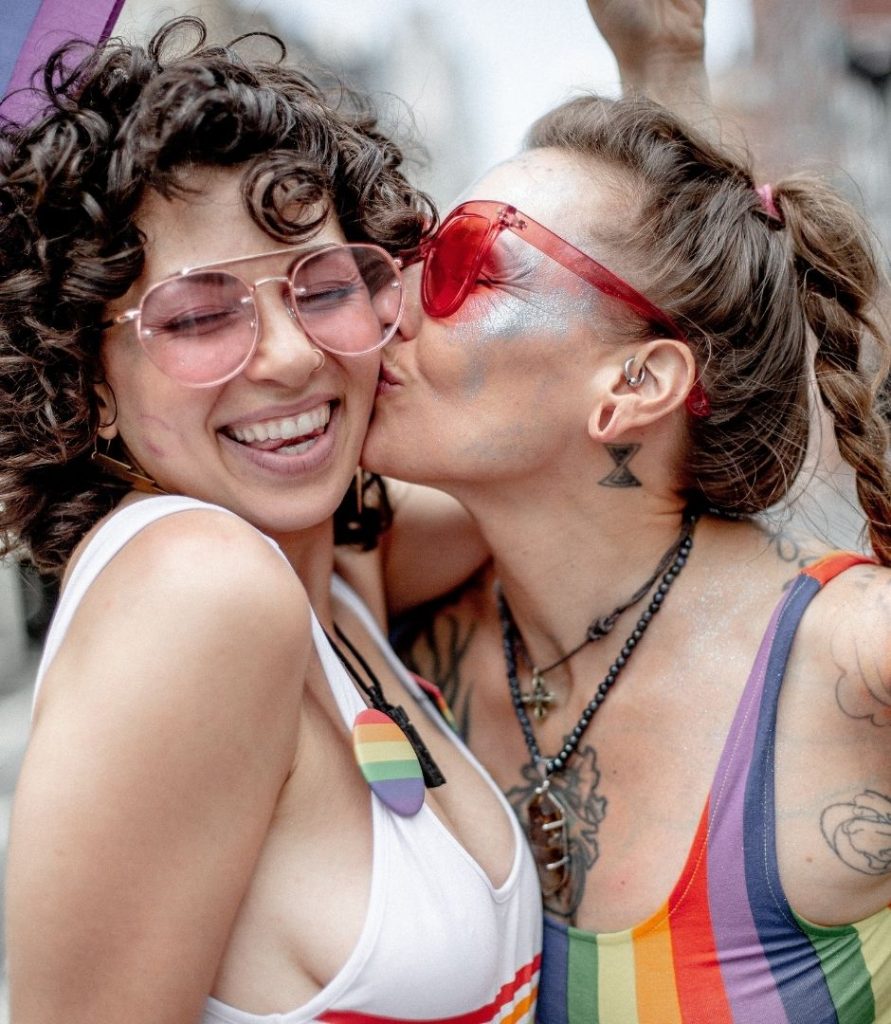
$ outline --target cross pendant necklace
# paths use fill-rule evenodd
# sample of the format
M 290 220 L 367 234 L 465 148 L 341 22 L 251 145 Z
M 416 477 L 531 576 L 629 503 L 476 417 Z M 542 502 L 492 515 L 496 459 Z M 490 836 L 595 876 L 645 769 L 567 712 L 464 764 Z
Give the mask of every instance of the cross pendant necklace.
M 518 648 L 523 655 L 532 673 L 531 690 L 518 694 L 518 699 L 524 710 L 529 707 L 536 722 L 544 719 L 557 701 L 557 694 L 548 688 L 544 677 L 549 672 L 567 662 L 588 645 L 598 641 L 609 634 L 622 614 L 642 600 L 672 561 L 683 538 L 684 534 L 665 554 L 653 574 L 630 598 L 607 615 L 595 618 L 589 625 L 582 640 L 568 652 L 544 667 L 532 664 L 524 645 L 507 612 L 508 624 Z
M 556 699 L 556 693 L 546 688 L 545 682 L 540 669 L 534 667 L 532 679 L 531 691 L 521 693 L 521 701 L 524 706 L 531 709 L 533 717 L 537 720 L 541 720 L 547 715 L 551 705 Z

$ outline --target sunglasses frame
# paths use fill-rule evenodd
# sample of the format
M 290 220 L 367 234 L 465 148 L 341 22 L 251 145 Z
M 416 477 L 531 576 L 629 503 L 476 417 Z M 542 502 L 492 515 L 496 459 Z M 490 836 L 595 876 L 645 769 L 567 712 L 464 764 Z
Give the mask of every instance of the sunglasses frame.
M 276 283 L 288 285 L 288 300 L 286 304 L 289 313 L 312 344 L 335 355 L 349 358 L 367 355 L 383 347 L 397 331 L 405 307 L 405 289 L 402 273 L 403 261 L 379 246 L 369 243 L 333 243 L 308 250 L 299 245 L 192 266 L 185 267 L 150 286 L 142 295 L 137 305 L 101 323 L 98 327 L 103 331 L 118 324 L 135 323 L 137 339 L 150 361 L 163 373 L 183 386 L 197 388 L 215 387 L 227 382 L 239 374 L 255 354 L 261 334 L 261 324 L 254 296 L 256 291 L 263 284 Z M 218 270 L 222 270 L 246 289 L 253 307 L 253 339 L 244 357 L 235 369 L 210 382 L 186 382 L 170 374 L 155 362 L 149 344 L 143 335 L 141 319 L 145 300 L 159 289 L 173 282 L 198 274 Z M 316 340 L 292 300 L 292 296 L 297 293 L 292 282 L 302 266 L 309 260 L 325 252 L 339 249 L 365 249 L 372 250 L 384 257 L 393 267 L 395 280 L 400 288 L 399 307 L 390 328 L 372 348 L 354 352 L 343 352 Z M 285 256 L 300 256 L 289 263 L 287 274 L 262 277 L 251 282 L 225 268 L 238 264 Z
M 494 200 L 472 200 L 455 207 L 440 225 L 436 235 L 419 250 L 417 259 L 425 261 L 422 279 L 422 302 L 428 315 L 440 318 L 453 315 L 466 300 L 482 264 L 501 232 L 510 231 L 604 294 L 621 302 L 633 309 L 645 320 L 662 328 L 668 336 L 686 341 L 685 334 L 673 319 L 625 281 L 571 243 L 510 204 Z M 489 221 L 489 227 L 456 298 L 446 306 L 437 306 L 430 295 L 430 276 L 427 269 L 430 255 L 435 252 L 438 237 L 450 223 L 464 216 L 479 216 Z

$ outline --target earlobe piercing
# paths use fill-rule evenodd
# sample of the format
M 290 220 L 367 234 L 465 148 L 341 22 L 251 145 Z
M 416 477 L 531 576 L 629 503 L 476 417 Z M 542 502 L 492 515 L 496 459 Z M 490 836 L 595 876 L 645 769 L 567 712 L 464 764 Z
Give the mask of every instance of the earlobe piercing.
M 626 384 L 633 389 L 638 388 L 645 380 L 647 375 L 646 364 L 642 365 L 637 375 L 633 375 L 631 371 L 636 357 L 632 356 L 625 361 L 623 368 L 623 372 Z
M 315 347 L 314 352 L 317 359 L 317 364 L 311 371 L 311 373 L 319 372 L 325 364 L 326 360 L 325 352 Z

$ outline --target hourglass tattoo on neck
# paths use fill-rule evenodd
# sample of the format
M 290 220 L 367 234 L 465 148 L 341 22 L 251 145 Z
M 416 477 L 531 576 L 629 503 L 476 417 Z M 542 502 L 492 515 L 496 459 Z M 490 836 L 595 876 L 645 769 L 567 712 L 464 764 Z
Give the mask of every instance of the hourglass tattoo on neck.
M 641 482 L 630 469 L 628 464 L 641 447 L 639 444 L 614 445 L 607 444 L 605 447 L 616 465 L 609 474 L 599 481 L 599 485 L 618 488 L 641 487 Z

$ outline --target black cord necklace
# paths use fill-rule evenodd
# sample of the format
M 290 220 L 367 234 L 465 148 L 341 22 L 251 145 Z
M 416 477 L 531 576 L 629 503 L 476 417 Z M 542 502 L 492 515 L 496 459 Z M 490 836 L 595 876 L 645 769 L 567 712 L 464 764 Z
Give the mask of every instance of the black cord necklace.
M 608 635 L 624 612 L 636 605 L 643 599 L 674 559 L 686 534 L 682 533 L 665 553 L 653 573 L 629 599 L 618 606 L 609 615 L 596 617 L 589 625 L 582 640 L 568 652 L 544 667 L 533 665 L 523 642 L 507 612 L 515 647 L 519 649 L 531 670 L 531 690 L 520 696 L 524 708 L 531 707 L 535 720 L 543 720 L 550 711 L 550 707 L 556 700 L 556 694 L 546 688 L 544 677 L 547 673 L 564 664 L 586 647 Z M 501 615 L 503 629 L 506 616 Z
M 692 545 L 696 516 L 685 515 L 681 533 L 669 552 L 671 561 L 648 606 L 641 616 L 560 749 L 555 756 L 547 758 L 542 755 L 531 724 L 517 674 L 516 650 L 518 635 L 500 584 L 496 592 L 508 684 L 514 710 L 522 731 L 525 744 L 543 779 L 526 806 L 527 832 L 538 869 L 544 896 L 554 895 L 568 883 L 572 874 L 572 859 L 570 854 L 566 810 L 551 790 L 550 777 L 564 769 L 577 748 L 592 719 L 618 678 L 663 602 L 674 581 L 686 563 Z M 656 577 L 662 571 L 666 557 L 662 558 Z
M 424 779 L 424 783 L 427 788 L 435 788 L 446 783 L 445 778 L 405 711 L 401 706 L 391 704 L 386 698 L 379 680 L 363 656 L 336 623 L 334 627 L 338 638 L 348 649 L 353 658 L 357 661 L 367 677 L 367 682 L 341 648 L 325 630 L 325 635 L 340 661 L 355 683 L 364 694 L 373 708 L 389 717 L 402 731 L 416 754 Z

